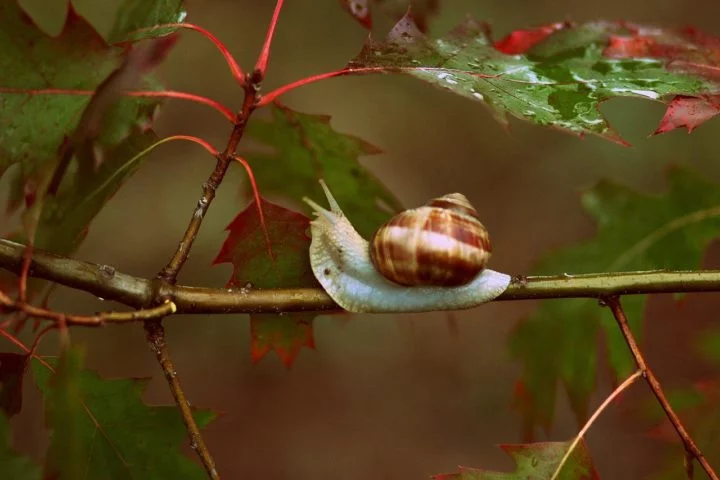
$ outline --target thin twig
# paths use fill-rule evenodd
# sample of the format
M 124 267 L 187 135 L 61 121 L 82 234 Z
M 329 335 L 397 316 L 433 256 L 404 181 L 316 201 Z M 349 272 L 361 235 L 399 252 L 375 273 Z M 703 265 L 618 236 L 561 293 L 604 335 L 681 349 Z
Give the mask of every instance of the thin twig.
M 684 458 L 684 467 L 688 480 L 694 480 L 694 459 L 692 454 L 686 450 Z
M 173 257 L 157 276 L 168 284 L 175 284 L 179 273 L 188 257 L 205 215 L 215 197 L 217 189 L 222 181 L 233 158 L 237 146 L 243 135 L 248 118 L 255 107 L 256 97 L 255 85 L 248 85 L 245 89 L 245 98 L 242 110 L 237 116 L 234 127 L 224 151 L 219 155 L 214 169 L 202 188 L 202 194 L 192 214 L 191 219 Z
M 575 438 L 557 467 L 550 480 L 556 480 L 567 461 L 579 443 L 585 436 L 593 424 L 600 415 L 612 402 L 618 395 L 634 383 L 637 379 L 643 375 L 643 370 L 639 370 L 629 377 L 610 394 L 595 411 L 591 417 L 587 421 Z
M 606 299 L 607 304 L 610 308 L 619 326 L 638 368 L 642 371 L 649 386 L 681 440 L 687 453 L 697 460 L 711 480 L 718 480 L 718 476 L 709 464 L 704 455 L 692 438 L 668 401 L 657 378 L 648 365 L 631 330 L 621 305 L 619 297 L 613 296 Z
M 259 85 L 254 81 L 246 79 L 242 84 L 245 94 L 242 109 L 236 116 L 233 129 L 225 149 L 217 158 L 216 166 L 203 186 L 201 196 L 197 203 L 185 232 L 171 260 L 156 276 L 159 281 L 150 285 L 153 291 L 149 299 L 152 303 L 170 298 L 164 290 L 171 289 L 175 286 L 178 274 L 187 260 L 204 218 L 216 194 L 216 190 L 222 182 L 245 130 L 249 118 L 256 106 Z M 168 382 L 171 391 L 176 401 L 190 437 L 191 445 L 196 452 L 210 478 L 215 479 L 219 478 L 213 459 L 205 444 L 182 389 L 173 364 L 170 359 L 161 319 L 145 321 L 148 341 L 155 354 Z
M 160 320 L 145 321 L 148 343 L 164 373 L 172 394 L 179 409 L 190 438 L 190 446 L 198 455 L 210 479 L 220 479 L 214 461 L 203 439 L 189 403 L 180 385 L 175 367 L 170 357 L 165 338 L 165 332 Z
M 155 307 L 127 312 L 102 312 L 89 316 L 67 314 L 40 307 L 18 300 L 14 301 L 0 290 L 0 306 L 9 311 L 22 312 L 28 317 L 51 320 L 58 324 L 81 326 L 101 326 L 110 323 L 124 323 L 141 321 L 160 318 L 173 314 L 178 310 L 173 301 L 167 300 Z
M 28 274 L 32 258 L 33 246 L 31 242 L 30 242 L 25 246 L 25 250 L 23 254 L 23 259 L 22 266 L 20 274 L 18 290 L 18 301 L 23 303 L 26 302 L 27 296 L 27 286 Z

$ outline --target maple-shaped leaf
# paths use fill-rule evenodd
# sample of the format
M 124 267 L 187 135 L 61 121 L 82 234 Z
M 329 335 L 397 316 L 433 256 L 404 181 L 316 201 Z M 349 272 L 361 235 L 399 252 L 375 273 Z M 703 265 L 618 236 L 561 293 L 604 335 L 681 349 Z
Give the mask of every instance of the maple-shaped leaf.
M 710 465 L 717 466 L 720 462 L 720 383 L 715 379 L 697 382 L 692 387 L 673 390 L 666 393 L 668 400 L 697 445 L 705 456 Z M 686 477 L 684 465 L 684 452 L 681 446 L 676 432 L 667 419 L 665 412 L 660 408 L 656 400 L 648 401 L 644 410 L 645 416 L 654 426 L 649 430 L 649 437 L 668 443 L 667 453 L 661 457 L 664 461 L 658 462 L 657 472 L 651 478 L 661 480 L 668 480 Z
M 19 455 L 12 447 L 11 440 L 11 430 L 8 420 L 2 411 L 0 411 L 0 474 L 4 479 L 21 480 L 40 480 L 42 477 L 42 472 L 40 467 L 32 463 L 29 459 Z
M 26 355 L 0 352 L 0 412 L 4 412 L 7 417 L 12 417 L 21 411 L 22 403 L 22 382 L 27 364 L 28 358 Z
M 59 480 L 125 478 L 161 479 L 180 478 L 185 479 L 206 478 L 202 468 L 181 453 L 180 448 L 188 437 L 180 414 L 175 406 L 148 406 L 141 400 L 147 381 L 138 379 L 103 379 L 96 373 L 83 369 L 83 351 L 78 347 L 69 348 L 58 360 L 47 361 L 55 369 L 55 373 L 37 361 L 32 362 L 33 375 L 45 401 L 47 424 L 52 431 L 45 464 L 45 478 L 55 478 Z M 194 416 L 200 427 L 206 426 L 215 416 L 209 410 L 194 410 Z
M 31 237 L 38 223 L 42 224 L 42 218 L 53 214 L 43 211 L 47 188 L 59 197 L 80 184 L 87 192 L 107 188 L 107 175 L 89 175 L 93 167 L 113 159 L 113 155 L 121 152 L 126 158 L 114 160 L 118 168 L 148 145 L 148 141 L 154 138 L 149 130 L 160 100 L 144 98 L 125 98 L 114 107 L 77 93 L 92 91 L 119 70 L 124 60 L 123 49 L 108 45 L 94 29 L 68 5 L 67 20 L 61 33 L 56 37 L 49 36 L 36 27 L 14 0 L 0 0 L 0 48 L 5 54 L 0 57 L 0 71 L 13 73 L 0 78 L 0 124 L 0 177 L 9 167 L 16 165 L 10 183 L 11 193 L 7 208 L 12 211 L 24 203 L 26 207 L 25 223 Z M 79 131 L 85 146 L 65 164 L 59 165 L 62 155 Z M 89 223 L 91 217 L 82 222 L 70 222 L 82 228 L 71 231 L 63 225 L 50 235 L 76 239 Z M 41 240 L 35 246 L 61 253 L 70 253 L 55 248 L 55 242 L 46 243 Z M 127 176 L 119 170 L 111 183 L 115 190 Z M 73 206 L 62 205 L 69 213 Z M 152 89 L 158 86 L 149 80 Z M 90 116 L 88 108 L 97 113 Z M 88 161 L 88 157 L 94 157 L 95 161 Z M 153 65 L 145 63 L 140 67 Z
M 308 252 L 311 239 L 308 234 L 310 220 L 306 216 L 261 199 L 261 204 L 267 235 L 272 247 L 272 259 L 269 254 L 266 238 L 257 204 L 253 202 L 233 220 L 227 228 L 229 234 L 213 264 L 232 262 L 233 273 L 226 286 L 230 288 L 262 288 L 318 287 L 317 282 L 311 270 Z M 312 329 L 313 314 L 276 315 L 272 314 L 251 314 L 252 361 L 257 362 L 270 350 L 274 350 L 286 366 L 291 366 L 303 346 L 314 348 Z
M 593 134 L 624 144 L 623 140 L 611 127 L 598 109 L 601 102 L 614 97 L 638 97 L 669 103 L 678 96 L 701 98 L 720 93 L 717 46 L 674 32 L 622 23 L 597 22 L 574 26 L 562 24 L 535 31 L 527 31 L 496 44 L 489 38 L 487 26 L 474 20 L 466 20 L 443 38 L 431 39 L 423 34 L 408 15 L 397 23 L 383 43 L 370 38 L 358 56 L 349 63 L 350 68 L 379 67 L 391 72 L 405 73 L 464 97 L 485 103 L 499 121 L 505 124 L 509 115 L 539 124 L 555 127 L 578 135 Z M 611 48 L 614 38 L 625 35 L 637 35 L 646 32 L 660 32 L 652 40 L 658 42 L 683 42 L 685 50 L 697 52 L 693 60 L 680 62 L 666 50 L 641 52 L 637 54 L 619 55 Z M 666 117 L 663 124 L 680 124 L 679 120 Z
M 583 207 L 597 223 L 597 232 L 594 238 L 546 255 L 533 271 L 538 275 L 566 272 L 570 277 L 576 273 L 634 271 L 661 269 L 696 269 L 707 246 L 720 233 L 720 187 L 689 169 L 675 169 L 668 174 L 668 189 L 663 195 L 647 195 L 607 181 L 601 183 L 582 196 Z M 524 372 L 517 390 L 517 405 L 525 415 L 525 438 L 532 438 L 535 424 L 539 424 L 547 430 L 551 427 L 558 381 L 564 386 L 579 424 L 586 418 L 589 398 L 594 389 L 598 359 L 597 344 L 598 333 L 603 329 L 611 368 L 619 380 L 630 375 L 635 367 L 624 340 L 609 309 L 601 308 L 596 300 L 582 299 L 543 300 L 537 312 L 521 322 L 510 338 L 511 354 L 523 362 Z M 636 336 L 642 338 L 642 320 L 646 297 L 641 295 L 624 297 L 624 308 Z
M 340 0 L 341 5 L 362 25 L 368 29 L 372 28 L 374 15 L 378 10 L 396 20 L 402 17 L 410 8 L 415 22 L 422 32 L 426 32 L 427 30 L 430 17 L 437 13 L 439 8 L 440 0 Z
M 386 187 L 358 162 L 358 156 L 381 153 L 377 148 L 358 138 L 340 133 L 331 127 L 329 116 L 300 113 L 276 103 L 271 107 L 272 117 L 270 121 L 255 119 L 249 123 L 247 131 L 249 136 L 270 146 L 275 153 L 250 152 L 246 156 L 251 165 L 260 189 L 266 195 L 274 193 L 295 201 L 309 213 L 310 209 L 301 199 L 307 196 L 319 203 L 326 198 L 317 180 L 322 177 L 330 187 L 347 216 L 361 234 L 368 236 L 394 212 L 402 209 L 402 205 Z
M 118 13 L 108 39 L 112 42 L 117 42 L 128 39 L 129 34 L 132 39 L 132 34 L 138 30 L 162 24 L 181 23 L 187 15 L 183 0 L 124 0 L 118 9 Z M 174 32 L 177 28 L 168 27 L 161 29 L 153 30 L 151 35 L 165 35 Z M 142 37 L 147 37 L 148 33 L 142 33 Z
M 572 442 L 540 442 L 540 443 L 505 445 L 499 445 L 503 450 L 511 456 L 516 466 L 515 472 L 510 473 L 490 471 L 476 468 L 460 467 L 458 473 L 436 475 L 432 479 L 439 480 L 549 480 L 553 475 Z M 570 455 L 558 476 L 558 480 L 595 480 L 599 478 L 585 444 L 582 440 Z
M 711 465 L 718 465 L 720 461 L 720 383 L 715 377 L 696 382 L 690 387 L 673 389 L 666 392 L 667 398 L 674 410 L 680 417 L 684 425 Z M 648 433 L 652 438 L 664 441 L 668 444 L 667 454 L 663 456 L 656 474 L 651 478 L 662 479 L 684 478 L 685 474 L 683 463 L 683 450 L 678 448 L 678 435 L 667 419 L 666 414 L 653 399 L 649 399 L 643 407 L 644 418 L 653 424 Z M 698 332 L 698 346 L 703 358 L 716 367 L 720 367 L 720 331 L 716 330 Z

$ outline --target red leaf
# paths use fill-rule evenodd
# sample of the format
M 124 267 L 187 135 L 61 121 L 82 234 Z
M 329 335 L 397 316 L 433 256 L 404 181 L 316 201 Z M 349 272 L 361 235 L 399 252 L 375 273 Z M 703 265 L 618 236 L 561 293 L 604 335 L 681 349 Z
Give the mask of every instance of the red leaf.
M 494 43 L 494 47 L 503 53 L 512 55 L 521 54 L 525 52 L 554 32 L 571 26 L 566 22 L 560 22 L 525 30 L 517 30 L 512 32 L 502 39 Z
M 289 316 L 263 315 L 251 315 L 251 358 L 254 363 L 258 363 L 270 350 L 274 351 L 286 367 L 290 368 L 299 354 L 301 347 L 315 349 L 312 327 L 313 316 L 300 314 Z
M 720 95 L 709 95 L 701 97 L 693 97 L 677 96 L 671 101 L 663 118 L 654 134 L 664 133 L 678 128 L 685 127 L 689 133 L 706 121 L 720 113 Z
M 261 202 L 267 234 L 274 247 L 272 259 L 267 253 L 265 233 L 256 203 L 252 202 L 228 225 L 229 234 L 213 264 L 228 262 L 233 263 L 234 271 L 226 286 L 245 288 L 273 288 L 314 287 L 318 285 L 310 267 L 308 252 L 311 238 L 307 234 L 310 219 L 301 214 L 271 203 L 261 198 Z M 314 348 L 312 329 L 313 315 L 296 314 L 292 315 L 251 315 L 251 357 L 254 363 L 261 359 L 270 351 L 275 351 L 286 366 L 290 367 L 303 346 Z
M 609 43 L 603 52 L 603 56 L 614 58 L 624 58 L 649 56 L 651 48 L 654 43 L 653 39 L 641 36 L 636 36 L 632 37 L 612 35 L 609 40 Z

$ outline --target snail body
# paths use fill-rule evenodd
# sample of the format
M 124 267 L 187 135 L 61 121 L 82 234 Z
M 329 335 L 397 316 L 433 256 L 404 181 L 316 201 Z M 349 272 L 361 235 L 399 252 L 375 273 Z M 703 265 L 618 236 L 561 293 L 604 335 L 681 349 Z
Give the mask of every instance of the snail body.
M 304 199 L 314 210 L 316 217 L 311 223 L 312 239 L 310 249 L 310 263 L 315 277 L 334 301 L 343 308 L 351 312 L 417 312 L 441 310 L 467 309 L 489 301 L 501 294 L 510 283 L 510 276 L 484 268 L 489 256 L 489 240 L 487 252 L 479 255 L 480 259 L 478 273 L 471 274 L 466 271 L 448 283 L 447 274 L 441 274 L 441 284 L 427 284 L 426 274 L 415 275 L 421 280 L 411 285 L 403 285 L 384 276 L 375 264 L 384 261 L 381 255 L 371 254 L 371 244 L 360 236 L 345 216 L 325 184 L 320 181 L 330 206 L 329 210 L 308 199 Z M 383 226 L 374 237 L 374 245 L 381 241 L 379 235 Z M 423 261 L 423 254 L 415 256 L 415 261 Z M 463 281 L 470 277 L 466 283 L 457 285 L 461 276 Z M 438 207 L 430 202 L 429 207 Z M 483 244 L 478 238 L 477 244 Z

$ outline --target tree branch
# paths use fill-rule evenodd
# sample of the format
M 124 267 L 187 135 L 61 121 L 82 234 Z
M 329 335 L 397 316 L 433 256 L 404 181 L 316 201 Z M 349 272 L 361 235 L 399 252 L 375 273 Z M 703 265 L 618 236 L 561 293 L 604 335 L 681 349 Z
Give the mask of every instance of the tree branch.
M 14 311 L 21 312 L 30 317 L 41 319 L 52 320 L 58 324 L 84 326 L 101 326 L 110 323 L 123 323 L 156 319 L 175 313 L 176 307 L 174 303 L 168 300 L 155 307 L 124 312 L 101 312 L 91 316 L 87 316 L 67 314 L 32 305 L 20 299 L 14 301 L 0 290 L 0 311 Z
M 202 187 L 202 194 L 192 214 L 187 228 L 172 258 L 157 276 L 162 280 L 170 284 L 175 284 L 179 272 L 182 268 L 188 257 L 205 215 L 216 195 L 216 191 L 223 179 L 233 158 L 238 145 L 243 135 L 249 117 L 255 108 L 256 100 L 256 84 L 248 83 L 245 87 L 245 95 L 242 110 L 236 117 L 233 129 L 225 149 L 218 157 L 216 165 L 209 177 Z
M 176 305 L 178 314 L 245 313 L 268 313 L 310 311 L 342 311 L 321 288 L 269 289 L 265 290 L 212 288 L 175 285 L 155 286 L 155 281 L 124 274 L 112 267 L 59 256 L 34 249 L 29 276 L 51 281 L 135 308 L 140 308 L 149 304 L 156 291 L 162 298 L 171 300 Z M 620 295 L 720 291 L 720 271 L 661 271 L 654 271 L 527 277 L 515 276 L 508 289 L 494 301 L 560 298 L 601 298 Z M 19 274 L 22 267 L 24 245 L 0 238 L 0 268 Z
M 180 385 L 175 367 L 170 357 L 165 340 L 165 332 L 160 320 L 150 320 L 145 322 L 145 327 L 149 344 L 165 375 L 171 391 L 189 434 L 191 447 L 198 455 L 210 479 L 216 480 L 220 478 L 216 469 L 214 461 L 203 439 L 199 428 L 194 418 L 191 406 Z
M 191 216 L 190 221 L 178 246 L 170 261 L 157 275 L 157 281 L 149 285 L 153 290 L 148 295 L 151 305 L 170 300 L 164 290 L 172 290 L 176 283 L 178 274 L 187 260 L 206 213 L 215 197 L 217 189 L 222 182 L 245 130 L 249 118 L 256 106 L 261 76 L 256 79 L 245 77 L 241 83 L 244 91 L 244 98 L 241 111 L 235 116 L 233 129 L 224 151 L 218 155 L 216 165 L 202 188 L 202 194 Z M 209 477 L 214 480 L 220 478 L 211 455 L 205 444 L 180 384 L 175 368 L 170 359 L 169 352 L 165 339 L 165 334 L 161 319 L 145 320 L 144 325 L 149 343 L 155 354 L 168 382 L 171 391 L 179 408 L 191 440 L 191 445 L 198 455 Z
M 703 469 L 711 480 L 718 480 L 719 478 L 710 465 L 702 452 L 696 444 L 669 403 L 657 378 L 648 365 L 633 335 L 618 297 L 614 296 L 605 299 L 619 326 L 631 352 L 637 366 L 642 372 L 649 386 L 681 440 L 685 448 L 687 456 L 692 456 L 699 462 Z

